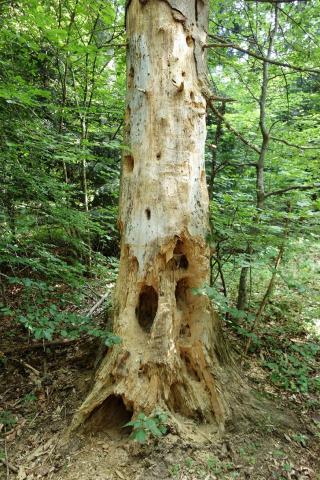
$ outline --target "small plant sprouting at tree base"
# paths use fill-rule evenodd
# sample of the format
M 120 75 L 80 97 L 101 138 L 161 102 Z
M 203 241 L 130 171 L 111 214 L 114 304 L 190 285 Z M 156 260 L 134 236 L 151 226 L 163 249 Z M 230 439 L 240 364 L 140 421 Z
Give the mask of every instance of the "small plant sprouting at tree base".
M 124 427 L 132 427 L 132 431 L 130 436 L 132 440 L 134 440 L 140 443 L 145 443 L 151 435 L 152 437 L 158 438 L 162 436 L 167 432 L 167 428 L 166 424 L 167 420 L 167 415 L 163 412 L 159 411 L 155 411 L 154 415 L 147 417 L 143 412 L 139 413 L 136 419 L 125 424 Z
M 216 423 L 221 429 L 231 413 L 231 405 L 235 404 L 235 393 L 240 385 L 222 336 L 220 322 L 207 296 L 193 294 L 193 290 L 207 284 L 209 277 L 209 249 L 205 240 L 208 230 L 208 198 L 204 160 L 204 151 L 206 135 L 206 101 L 202 93 L 205 86 L 206 64 L 204 49 L 208 19 L 208 1 L 188 2 L 181 0 L 131 0 L 127 5 L 126 22 L 128 40 L 127 75 L 126 142 L 130 151 L 123 157 L 119 224 L 122 237 L 120 269 L 115 295 L 114 332 L 122 338 L 122 343 L 111 348 L 97 373 L 93 389 L 74 417 L 71 429 L 76 429 L 90 418 L 97 427 L 105 425 L 111 409 L 122 404 L 128 412 L 129 420 L 140 412 L 150 415 L 158 409 L 209 423 Z

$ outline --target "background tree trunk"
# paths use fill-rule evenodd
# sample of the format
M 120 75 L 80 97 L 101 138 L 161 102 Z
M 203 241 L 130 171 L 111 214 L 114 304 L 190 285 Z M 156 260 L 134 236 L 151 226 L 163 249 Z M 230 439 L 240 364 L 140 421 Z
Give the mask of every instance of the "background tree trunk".
M 74 418 L 72 429 L 76 428 L 90 417 L 97 424 L 105 422 L 110 410 L 124 404 L 127 410 L 134 413 L 142 411 L 149 414 L 157 407 L 202 421 L 222 423 L 229 414 L 228 393 L 223 384 L 225 379 L 224 366 L 230 359 L 221 335 L 221 327 L 207 297 L 193 294 L 192 289 L 200 287 L 209 282 L 209 249 L 205 240 L 208 229 L 208 198 L 204 160 L 204 150 L 206 135 L 206 102 L 201 92 L 204 83 L 205 61 L 202 45 L 206 42 L 208 11 L 207 2 L 178 0 L 131 0 L 127 6 L 126 21 L 128 39 L 127 76 L 126 141 L 131 150 L 123 157 L 119 227 L 122 235 L 120 269 L 115 295 L 114 330 L 123 340 L 109 351 L 96 376 L 94 387 Z
M 278 7 L 275 3 L 274 14 L 274 25 L 272 30 L 270 30 L 268 41 L 268 49 L 266 59 L 263 63 L 261 90 L 259 100 L 259 107 L 260 113 L 259 124 L 262 140 L 260 151 L 256 167 L 256 205 L 257 213 L 253 221 L 254 223 L 259 222 L 260 215 L 265 206 L 266 193 L 265 192 L 265 160 L 269 148 L 270 136 L 270 130 L 267 126 L 266 110 L 269 80 L 269 61 L 271 60 L 274 41 L 278 28 Z M 246 266 L 241 269 L 239 281 L 237 307 L 240 310 L 246 310 L 248 306 L 248 287 L 247 289 L 249 268 L 250 267 Z M 249 244 L 247 248 L 246 262 L 249 263 L 253 252 L 252 248 Z
M 248 301 L 247 280 L 248 275 L 249 271 L 249 267 L 246 266 L 241 268 L 239 283 L 238 290 L 237 305 L 237 309 L 240 310 L 246 310 Z

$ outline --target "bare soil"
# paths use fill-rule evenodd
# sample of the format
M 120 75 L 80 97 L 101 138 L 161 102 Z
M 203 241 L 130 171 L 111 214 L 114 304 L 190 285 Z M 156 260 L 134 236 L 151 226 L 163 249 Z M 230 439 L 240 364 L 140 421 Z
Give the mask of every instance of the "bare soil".
M 36 345 L 18 328 L 12 326 L 9 321 L 2 321 L 0 329 L 2 356 L 0 367 L 0 418 L 13 418 L 14 424 L 6 420 L 0 427 L 0 479 L 28 480 L 42 478 L 56 480 L 140 480 L 261 479 L 320 479 L 320 456 L 319 413 L 306 408 L 304 398 L 300 395 L 278 391 L 268 383 L 264 372 L 253 358 L 248 364 L 245 374 L 254 391 L 258 401 L 263 404 L 262 413 L 247 412 L 249 416 L 236 419 L 226 427 L 225 433 L 219 436 L 209 425 L 198 425 L 189 421 L 188 434 L 180 435 L 173 426 L 163 438 L 140 445 L 130 439 L 128 431 L 121 426 L 128 420 L 124 412 L 109 418 L 108 429 L 94 433 L 88 432 L 73 436 L 67 444 L 61 445 L 61 440 L 73 414 L 90 388 L 96 361 L 97 344 L 91 341 L 54 344 L 45 349 Z

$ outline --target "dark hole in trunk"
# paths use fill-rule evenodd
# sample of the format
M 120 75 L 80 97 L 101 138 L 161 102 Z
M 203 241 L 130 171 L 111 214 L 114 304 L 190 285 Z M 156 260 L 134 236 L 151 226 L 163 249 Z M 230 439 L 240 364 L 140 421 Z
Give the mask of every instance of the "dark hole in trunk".
M 177 282 L 175 293 L 176 303 L 178 308 L 181 308 L 187 304 L 187 293 L 189 288 L 188 281 L 185 277 Z
M 133 412 L 125 406 L 121 396 L 114 395 L 110 395 L 104 402 L 93 411 L 86 423 L 86 429 L 94 432 L 110 430 L 115 431 L 116 434 L 121 435 L 128 435 L 131 431 L 131 427 L 124 427 L 124 425 L 130 421 L 132 416 Z
M 189 324 L 185 323 L 181 325 L 180 330 L 180 336 L 183 337 L 190 337 L 191 335 L 190 328 Z
M 173 260 L 172 258 L 175 267 L 177 268 L 186 269 L 188 268 L 189 264 L 187 257 L 185 254 L 184 247 L 184 242 L 179 239 L 178 239 L 175 246 L 173 253 Z
M 184 255 L 180 255 L 177 263 L 178 267 L 182 269 L 187 269 L 189 265 L 189 263 L 187 257 Z
M 158 294 L 152 286 L 144 286 L 140 293 L 139 297 L 139 301 L 138 305 L 136 309 L 136 315 L 140 325 L 145 332 L 150 332 L 153 322 L 157 312 L 158 306 Z
M 134 160 L 133 156 L 129 155 L 128 155 L 124 157 L 124 171 L 127 173 L 131 173 L 133 171 L 134 165 Z
M 190 360 L 188 356 L 185 352 L 181 352 L 181 358 L 184 362 L 188 373 L 191 378 L 196 381 L 199 382 L 201 381 L 198 374 L 196 370 L 192 365 Z

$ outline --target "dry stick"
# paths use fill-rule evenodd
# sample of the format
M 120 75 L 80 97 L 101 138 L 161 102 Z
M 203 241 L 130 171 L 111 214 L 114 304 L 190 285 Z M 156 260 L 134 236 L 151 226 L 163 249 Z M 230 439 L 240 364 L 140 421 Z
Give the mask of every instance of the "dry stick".
M 9 479 L 10 473 L 8 458 L 7 449 L 6 434 L 6 430 L 5 428 L 4 445 L 5 462 L 6 468 L 6 475 L 7 479 Z
M 249 333 L 252 334 L 256 327 L 260 319 L 269 298 L 272 292 L 272 291 L 277 273 L 284 251 L 284 244 L 279 249 L 278 255 L 277 255 L 274 268 L 268 287 L 262 300 L 255 318 Z M 250 347 L 252 341 L 252 337 L 249 337 L 246 344 L 243 356 L 246 356 Z
M 232 48 L 257 59 L 264 62 L 278 66 L 289 68 L 296 71 L 303 72 L 320 74 L 320 70 L 312 68 L 305 67 L 301 67 L 282 62 L 265 57 L 251 50 L 246 49 L 238 45 L 231 42 L 226 41 L 220 37 L 213 35 L 208 35 L 220 43 L 205 44 L 202 48 Z
M 14 473 L 18 473 L 18 468 L 13 465 L 10 463 L 5 459 L 0 459 L 0 463 L 2 463 L 6 468 L 10 470 Z
M 90 317 L 95 310 L 107 299 L 110 293 L 110 291 L 109 291 L 103 295 L 94 306 L 90 309 L 86 315 L 88 317 Z
M 19 347 L 15 347 L 15 349 L 13 350 L 7 350 L 3 351 L 3 352 L 5 356 L 9 354 L 31 350 L 44 349 L 48 347 L 51 347 L 68 346 L 79 341 L 79 339 L 74 339 L 70 340 L 57 340 L 49 342 L 43 343 L 45 342 L 33 343 L 35 344 L 24 345 Z
M 31 371 L 38 376 L 40 375 L 40 374 L 39 370 L 38 370 L 26 362 L 20 359 L 18 360 L 13 359 L 11 360 L 23 366 Z
M 6 436 L 5 434 L 4 441 L 4 450 L 5 454 L 6 468 L 6 474 L 7 480 L 9 480 L 10 474 L 9 464 L 8 460 L 7 447 Z

